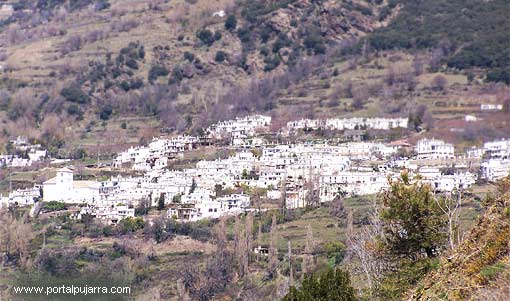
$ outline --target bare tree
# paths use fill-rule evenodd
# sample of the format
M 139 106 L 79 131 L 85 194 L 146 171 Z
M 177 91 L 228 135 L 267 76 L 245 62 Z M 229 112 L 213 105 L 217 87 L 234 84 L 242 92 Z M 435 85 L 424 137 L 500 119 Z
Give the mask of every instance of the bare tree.
M 247 238 L 245 230 L 243 230 L 241 222 L 238 215 L 235 219 L 234 244 L 235 256 L 237 260 L 238 268 L 238 275 L 241 279 L 243 276 L 247 274 L 248 268 L 248 257 L 247 242 Z
M 258 226 L 257 243 L 259 247 L 262 245 L 262 222 L 259 218 Z M 257 255 L 257 261 L 261 260 L 260 259 L 260 252 L 258 252 Z M 259 214 L 260 216 L 260 213 Z
M 418 76 L 422 74 L 423 72 L 423 63 L 422 59 L 418 56 L 416 55 L 413 59 L 412 65 L 415 77 L 416 76 Z
M 246 217 L 245 224 L 246 245 L 246 256 L 248 260 L 248 267 L 249 263 L 249 255 L 252 251 L 253 247 L 253 212 L 249 212 Z
M 442 75 L 438 75 L 434 77 L 431 83 L 431 88 L 437 91 L 443 91 L 445 90 L 448 83 L 447 79 L 443 76 Z
M 288 285 L 290 288 L 293 284 L 293 276 L 292 259 L 292 253 L 291 242 L 292 241 L 288 240 L 288 255 L 287 253 L 289 268 L 289 278 Z
M 278 272 L 278 268 L 277 239 L 278 241 L 277 234 L 277 229 L 276 216 L 274 213 L 272 217 L 272 222 L 270 234 L 269 258 L 268 269 L 269 276 L 272 278 L 275 278 Z
M 285 173 L 284 176 L 281 182 L 280 187 L 280 209 L 283 215 L 285 216 L 287 207 L 287 198 L 286 194 L 287 186 L 287 177 Z
M 31 224 L 26 222 L 27 218 L 26 215 L 20 218 L 16 218 L 15 214 L 8 212 L 0 212 L 0 252 L 5 253 L 5 261 L 10 261 L 11 259 L 18 258 L 20 267 L 30 267 L 31 240 L 35 237 L 35 233 L 32 230 Z
M 452 252 L 460 241 L 461 237 L 459 224 L 460 214 L 462 203 L 462 191 L 454 190 L 451 194 L 437 197 L 433 198 L 441 210 L 446 216 L 448 221 L 448 240 L 450 249 Z
M 307 229 L 307 234 L 305 244 L 303 263 L 302 269 L 303 273 L 303 277 L 305 273 L 310 273 L 313 271 L 314 267 L 314 255 L 313 255 L 315 247 L 314 239 L 313 235 L 313 231 L 310 225 L 311 224 L 308 224 Z
M 309 170 L 308 180 L 306 184 L 306 188 L 305 205 L 308 207 L 313 207 L 311 208 L 319 207 L 320 203 L 319 184 L 319 179 L 318 175 L 314 173 L 312 168 L 310 165 Z
M 351 229 L 347 231 L 347 242 L 350 249 L 359 258 L 361 267 L 366 278 L 369 291 L 373 289 L 381 279 L 388 266 L 385 260 L 378 249 L 377 243 L 384 237 L 382 226 L 382 222 L 379 217 L 377 207 L 375 207 L 376 209 L 372 215 L 370 224 L 365 226 L 355 233 L 352 229 L 352 218 L 350 222 L 351 226 L 347 226 Z

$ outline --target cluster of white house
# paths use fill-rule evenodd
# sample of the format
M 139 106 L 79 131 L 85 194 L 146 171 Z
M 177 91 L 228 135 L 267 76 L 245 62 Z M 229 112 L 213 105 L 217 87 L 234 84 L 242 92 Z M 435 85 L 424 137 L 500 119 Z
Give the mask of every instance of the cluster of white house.
M 395 128 L 408 128 L 408 118 L 333 118 L 329 119 L 304 119 L 287 122 L 287 131 L 307 129 L 316 130 L 322 128 L 322 129 L 341 130 L 366 129 L 372 129 L 387 130 Z
M 42 149 L 41 144 L 30 144 L 27 138 L 23 136 L 18 136 L 15 140 L 11 140 L 10 142 L 16 152 L 24 155 L 12 154 L 0 155 L 0 167 L 4 166 L 9 167 L 26 167 L 30 166 L 34 163 L 46 159 L 48 154 L 46 150 Z
M 117 168 L 131 167 L 144 173 L 140 176 L 114 176 L 106 181 L 74 181 L 72 169 L 64 168 L 57 170 L 56 176 L 42 184 L 42 197 L 45 202 L 54 201 L 85 205 L 75 217 L 79 218 L 84 214 L 89 214 L 101 221 L 113 224 L 126 217 L 134 216 L 134 207 L 142 205 L 156 206 L 162 200 L 168 208 L 167 216 L 183 221 L 191 221 L 241 213 L 257 206 L 260 197 L 273 200 L 289 208 L 303 207 L 311 202 L 329 202 L 339 196 L 375 194 L 389 188 L 388 180 L 398 178 L 403 169 L 409 170 L 412 175 L 419 175 L 416 180 L 428 183 L 437 191 L 451 191 L 455 189 L 468 189 L 475 183 L 476 175 L 458 166 L 454 172 L 443 173 L 439 167 L 451 167 L 451 159 L 455 158 L 454 145 L 435 139 L 421 139 L 415 146 L 416 157 L 411 160 L 397 157 L 398 146 L 375 142 L 355 142 L 332 144 L 326 143 L 270 144 L 251 149 L 243 148 L 227 158 L 197 162 L 195 167 L 181 170 L 168 170 L 166 161 L 174 155 L 189 150 L 199 141 L 197 137 L 181 136 L 175 138 L 154 139 L 148 146 L 131 148 L 117 157 L 112 165 Z M 510 172 L 509 154 L 510 150 L 510 140 L 487 142 L 479 153 L 488 157 L 481 165 L 482 176 L 489 180 L 501 178 Z M 256 135 L 256 128 L 268 126 L 270 119 L 263 116 L 252 116 L 225 122 L 221 122 L 208 129 L 211 135 L 215 135 L 245 138 Z M 32 189 L 14 191 L 7 197 L 0 198 L 1 203 L 7 204 L 30 205 L 41 196 L 39 186 Z M 241 193 L 247 188 L 257 188 L 262 194 L 252 199 L 249 194 Z M 437 163 L 432 167 L 427 159 Z M 155 163 L 164 158 L 165 163 Z
M 480 109 L 481 111 L 485 111 L 502 110 L 503 109 L 503 105 L 502 104 L 498 104 L 486 103 L 480 105 Z
M 195 145 L 199 143 L 199 138 L 191 136 L 178 136 L 171 138 L 155 138 L 146 146 L 142 146 L 132 147 L 121 153 L 114 159 L 113 164 L 114 168 L 130 168 L 134 170 L 143 171 L 158 170 L 166 167 L 169 159 L 174 158 L 179 154 L 187 150 L 192 149 Z
M 221 121 L 212 125 L 205 130 L 209 138 L 218 139 L 229 139 L 232 145 L 237 145 L 246 144 L 246 140 L 254 136 L 257 132 L 257 130 L 264 131 L 271 123 L 271 116 L 255 115 L 252 115 L 240 118 L 236 118 L 232 120 Z
M 66 168 L 59 169 L 55 177 L 43 183 L 42 188 L 44 201 L 60 201 L 68 203 L 85 204 L 82 214 L 89 213 L 101 220 L 113 222 L 134 214 L 132 208 L 140 205 L 144 201 L 155 207 L 161 198 L 169 206 L 168 215 L 181 220 L 196 220 L 204 218 L 216 217 L 226 214 L 237 214 L 250 208 L 252 201 L 247 194 L 237 193 L 240 187 L 258 187 L 265 191 L 265 198 L 283 200 L 288 208 L 304 207 L 308 201 L 307 196 L 314 192 L 320 202 L 329 202 L 339 195 L 361 195 L 378 193 L 388 187 L 388 179 L 399 177 L 400 167 L 386 169 L 358 166 L 361 161 L 383 159 L 387 161 L 396 154 L 398 148 L 386 144 L 367 142 L 336 144 L 287 144 L 267 145 L 258 152 L 243 150 L 225 159 L 198 162 L 194 168 L 179 170 L 153 169 L 138 177 L 128 177 L 116 176 L 106 181 L 74 181 L 72 169 Z M 436 189 L 442 191 L 450 191 L 454 189 L 468 189 L 474 182 L 474 175 L 466 172 L 443 176 L 438 170 L 428 171 L 423 170 L 416 171 Z M 17 204 L 31 204 L 29 200 Z
M 494 181 L 502 178 L 508 175 L 510 171 L 510 139 L 501 139 L 503 140 L 492 141 L 484 143 L 483 147 L 474 147 L 467 150 L 468 157 L 484 159 L 481 165 L 481 177 L 489 181 Z

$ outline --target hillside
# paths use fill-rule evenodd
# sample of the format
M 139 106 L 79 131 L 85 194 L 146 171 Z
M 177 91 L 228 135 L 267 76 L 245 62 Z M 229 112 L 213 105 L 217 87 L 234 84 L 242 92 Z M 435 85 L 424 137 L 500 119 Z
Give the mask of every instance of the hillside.
M 255 112 L 264 112 L 278 118 L 280 124 L 291 119 L 316 115 L 350 115 L 369 116 L 389 114 L 408 115 L 421 103 L 449 119 L 470 111 L 479 100 L 505 102 L 507 87 L 484 84 L 484 80 L 501 80 L 487 75 L 480 67 L 491 67 L 490 72 L 506 71 L 508 31 L 498 30 L 509 26 L 505 1 L 478 2 L 465 6 L 464 15 L 472 15 L 473 24 L 486 19 L 487 25 L 461 33 L 446 30 L 464 26 L 455 14 L 460 4 L 455 2 L 414 5 L 405 1 L 272 1 L 270 5 L 262 1 L 88 1 L 13 1 L 14 13 L 2 21 L 0 56 L 3 68 L 0 84 L 0 119 L 3 125 L 0 142 L 30 132 L 30 138 L 40 140 L 54 155 L 68 156 L 80 147 L 97 154 L 97 145 L 103 136 L 110 136 L 111 144 L 103 145 L 101 152 L 106 154 L 163 132 L 197 131 L 214 121 Z M 493 63 L 479 64 L 468 58 L 463 66 L 458 64 L 470 48 L 481 44 Z M 506 126 L 498 116 L 488 128 L 497 138 L 499 128 Z M 414 47 L 417 36 L 429 38 Z M 423 17 L 425 24 L 417 27 L 415 21 Z M 212 15 L 221 10 L 226 11 L 223 17 Z M 445 26 L 433 27 L 438 19 Z M 417 31 L 406 31 L 405 28 L 421 28 Z
M 510 135 L 510 1 L 504 0 L 0 0 L 0 300 L 23 299 L 12 288 L 18 285 L 93 285 L 130 286 L 134 293 L 117 297 L 123 300 L 310 300 L 326 294 L 321 300 L 491 300 L 505 300 L 510 291 L 510 177 L 495 185 L 510 169 Z M 322 119 L 316 127 L 306 125 L 289 131 L 286 123 L 302 119 Z M 348 126 L 327 126 L 326 118 L 351 118 Z M 225 121 L 225 131 L 207 129 L 213 123 L 247 116 L 243 121 Z M 40 214 L 31 215 L 29 206 L 42 207 Z M 54 300 L 69 300 L 64 294 Z
M 456 249 L 453 253 L 443 257 L 438 269 L 423 278 L 423 282 L 408 296 L 410 300 L 433 300 L 437 299 L 460 300 L 504 300 L 510 289 L 510 203 L 510 177 L 499 183 L 497 197 L 489 197 L 485 200 L 486 210 L 473 226 L 472 230 L 466 234 L 466 238 Z

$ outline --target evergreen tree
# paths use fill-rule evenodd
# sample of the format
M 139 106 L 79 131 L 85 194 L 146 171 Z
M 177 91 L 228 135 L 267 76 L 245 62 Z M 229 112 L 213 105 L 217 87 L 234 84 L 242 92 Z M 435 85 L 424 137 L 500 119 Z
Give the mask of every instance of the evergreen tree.
M 414 181 L 412 184 L 407 174 L 402 174 L 402 180 L 391 183 L 391 187 L 382 197 L 384 207 L 381 213 L 381 217 L 384 224 L 383 229 L 385 233 L 385 241 L 389 252 L 395 255 L 407 257 L 413 259 L 419 258 L 423 253 L 428 257 L 436 257 L 438 250 L 444 243 L 446 238 L 446 217 L 434 199 L 430 185 Z
M 163 210 L 165 207 L 165 199 L 164 194 L 160 194 L 160 198 L 159 196 L 158 201 L 157 210 Z
M 307 274 L 300 289 L 293 286 L 291 287 L 289 292 L 283 299 L 283 301 L 310 301 L 314 300 L 335 301 L 345 301 L 356 300 L 354 288 L 351 285 L 349 274 L 339 269 L 329 269 L 319 275 Z

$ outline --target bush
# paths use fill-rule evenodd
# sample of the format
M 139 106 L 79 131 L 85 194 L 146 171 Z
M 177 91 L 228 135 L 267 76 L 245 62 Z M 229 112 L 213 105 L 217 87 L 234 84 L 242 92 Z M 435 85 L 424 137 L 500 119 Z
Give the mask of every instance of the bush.
M 67 113 L 70 115 L 76 115 L 79 120 L 83 119 L 83 111 L 75 104 L 71 104 L 67 109 Z
M 277 38 L 273 45 L 272 51 L 275 53 L 276 53 L 282 48 L 290 46 L 292 43 L 292 42 L 287 36 L 285 33 L 280 33 Z
M 266 65 L 264 67 L 264 71 L 267 72 L 268 72 L 274 69 L 279 66 L 280 62 L 280 58 L 276 55 L 272 58 L 268 56 L 264 61 Z
M 103 106 L 101 110 L 100 115 L 101 120 L 105 120 L 105 121 L 109 119 L 113 112 L 113 109 L 111 105 L 107 104 L 108 105 Z
M 65 98 L 66 101 L 82 104 L 88 103 L 89 99 L 88 95 L 84 93 L 80 86 L 76 83 L 74 83 L 69 86 L 65 87 L 61 90 L 60 95 Z
M 87 155 L 86 151 L 82 148 L 79 148 L 75 150 L 73 157 L 75 159 L 79 159 L 77 160 L 85 158 Z
M 118 225 L 119 231 L 123 234 L 132 233 L 144 228 L 144 223 L 143 218 L 139 217 L 133 218 L 131 216 L 120 221 Z
M 225 23 L 225 29 L 231 31 L 235 29 L 237 25 L 237 20 L 235 16 L 236 15 L 229 15 L 226 20 Z
M 302 283 L 302 287 L 298 290 L 293 286 L 290 288 L 289 293 L 282 299 L 285 301 L 297 301 L 316 300 L 345 301 L 356 300 L 356 296 L 355 291 L 351 284 L 349 273 L 338 269 L 331 269 L 331 268 L 318 275 L 306 275 Z
M 167 76 L 169 73 L 165 66 L 157 65 L 153 65 L 150 69 L 148 74 L 148 78 L 149 82 L 153 82 L 160 76 Z
M 209 46 L 213 44 L 215 41 L 216 40 L 214 35 L 212 31 L 209 30 L 204 28 L 205 29 L 198 30 L 196 34 L 197 38 L 203 42 L 201 43 L 203 43 Z
M 214 40 L 217 41 L 221 39 L 222 37 L 222 36 L 221 32 L 217 31 L 216 31 L 214 35 Z
M 221 51 L 217 51 L 215 56 L 215 60 L 216 62 L 220 62 L 220 63 L 224 61 L 226 59 L 227 55 L 225 52 L 220 50 Z
M 184 59 L 189 61 L 190 63 L 194 61 L 195 57 L 195 55 L 193 53 L 186 51 L 184 53 Z
M 52 211 L 50 212 L 57 211 L 66 210 L 67 208 L 65 203 L 56 201 L 51 201 L 44 204 L 43 210 L 48 211 Z
M 303 42 L 305 47 L 310 50 L 314 52 L 316 54 L 324 54 L 326 49 L 323 38 L 321 35 L 319 28 L 312 26 L 307 29 L 307 34 Z
M 508 85 L 510 85 L 510 68 L 504 69 L 497 68 L 488 72 L 486 77 L 487 81 L 492 82 L 503 82 L 507 84 Z
M 132 69 L 137 70 L 138 68 L 138 63 L 133 59 L 131 58 L 126 61 L 126 66 L 127 66 Z
M 173 69 L 172 74 L 172 78 L 169 80 L 173 83 L 179 83 L 184 77 L 183 71 L 181 67 L 179 66 L 175 66 Z

